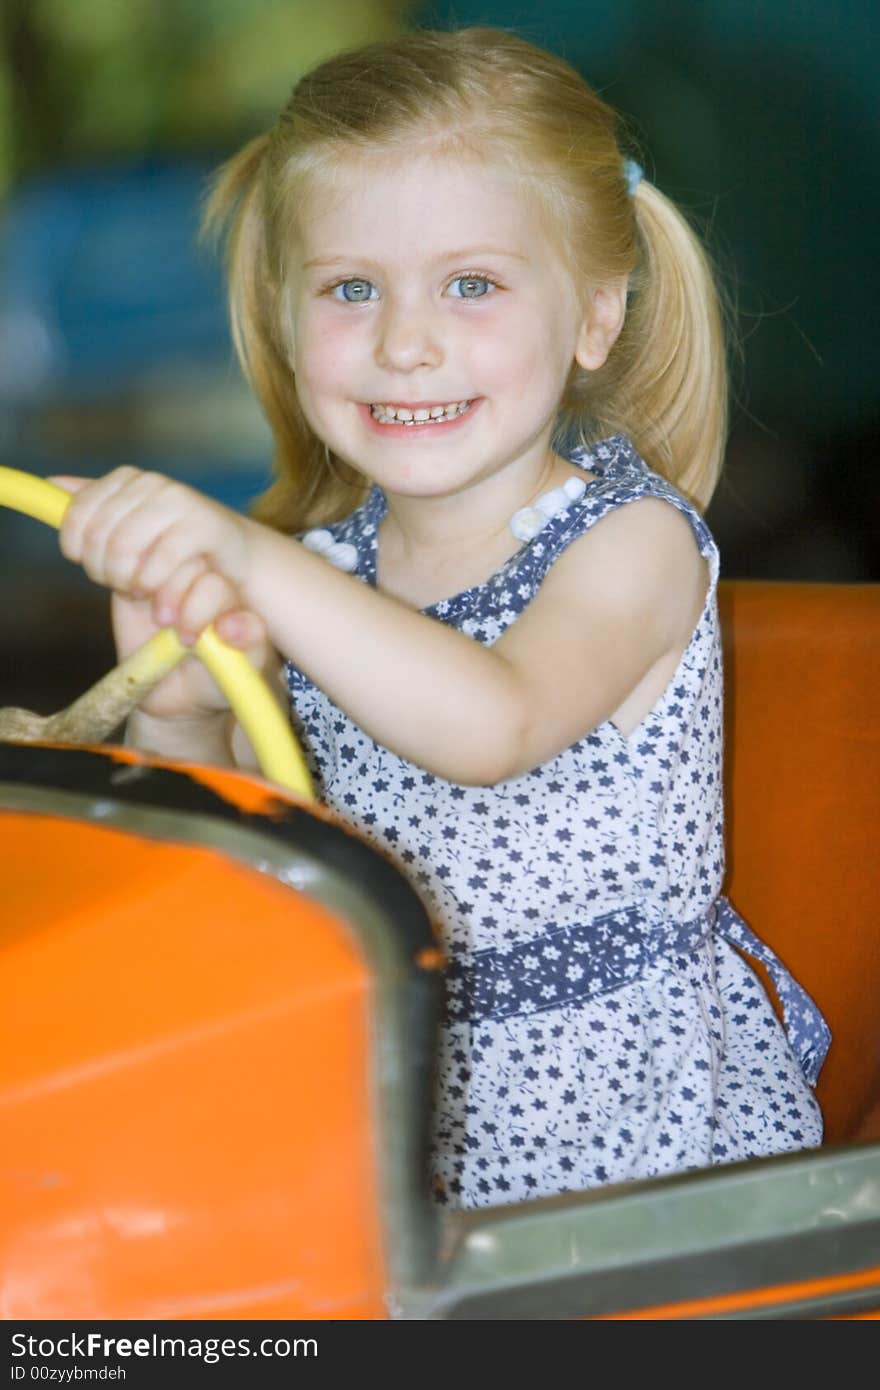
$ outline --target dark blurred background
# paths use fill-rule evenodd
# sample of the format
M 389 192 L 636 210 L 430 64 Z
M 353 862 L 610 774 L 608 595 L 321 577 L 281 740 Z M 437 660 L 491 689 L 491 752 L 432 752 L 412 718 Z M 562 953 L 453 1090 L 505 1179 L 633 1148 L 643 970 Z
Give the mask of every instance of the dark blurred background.
M 630 143 L 650 178 L 682 206 L 702 232 L 737 312 L 742 354 L 735 364 L 733 424 L 726 469 L 707 516 L 721 547 L 723 576 L 848 582 L 878 579 L 877 370 L 874 336 L 880 313 L 875 255 L 878 200 L 877 5 L 866 0 L 698 0 L 613 0 L 421 5 L 398 0 L 55 0 L 0 0 L 0 463 L 40 473 L 102 474 L 123 461 L 171 473 L 231 505 L 245 507 L 268 481 L 270 437 L 231 357 L 220 267 L 194 240 L 206 177 L 221 159 L 271 122 L 300 74 L 329 53 L 413 25 L 498 24 L 564 54 L 625 118 Z M 105 595 L 59 557 L 53 530 L 0 508 L 0 700 L 46 712 L 62 706 L 113 663 Z

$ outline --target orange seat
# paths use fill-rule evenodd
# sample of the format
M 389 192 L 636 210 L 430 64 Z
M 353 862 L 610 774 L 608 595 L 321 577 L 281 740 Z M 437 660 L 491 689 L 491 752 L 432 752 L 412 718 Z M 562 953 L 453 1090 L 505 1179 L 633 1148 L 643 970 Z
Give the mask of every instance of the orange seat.
M 412 1258 L 391 1217 L 421 1235 L 427 1202 L 418 1147 L 427 1123 L 434 1027 L 442 961 L 421 903 L 393 867 L 323 814 L 240 774 L 204 768 L 179 769 L 125 750 L 0 744 L 0 869 L 5 892 L 0 920 L 0 1100 L 6 1161 L 0 1166 L 0 1305 L 16 1318 L 384 1318 L 388 1281 L 407 1277 Z
M 880 586 L 726 581 L 718 588 L 725 655 L 729 898 L 760 937 L 769 943 L 820 1005 L 834 1038 L 816 1090 L 826 1121 L 826 1143 L 880 1136 L 880 934 L 877 923 L 877 805 L 880 782 L 880 727 L 877 696 L 880 670 Z

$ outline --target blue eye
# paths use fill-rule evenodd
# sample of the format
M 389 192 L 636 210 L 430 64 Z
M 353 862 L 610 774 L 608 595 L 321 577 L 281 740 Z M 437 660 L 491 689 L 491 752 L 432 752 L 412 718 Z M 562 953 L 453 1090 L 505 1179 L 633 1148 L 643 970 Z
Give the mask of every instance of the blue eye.
M 367 302 L 371 297 L 371 291 L 375 289 L 371 282 L 365 279 L 355 278 L 340 283 L 332 287 L 332 297 L 351 303 L 358 303 Z M 341 296 L 336 292 L 342 290 Z
M 452 281 L 450 286 L 459 285 L 462 291 L 452 296 L 467 299 L 475 299 L 485 297 L 490 287 L 494 287 L 494 282 L 487 277 L 475 275 L 458 276 Z

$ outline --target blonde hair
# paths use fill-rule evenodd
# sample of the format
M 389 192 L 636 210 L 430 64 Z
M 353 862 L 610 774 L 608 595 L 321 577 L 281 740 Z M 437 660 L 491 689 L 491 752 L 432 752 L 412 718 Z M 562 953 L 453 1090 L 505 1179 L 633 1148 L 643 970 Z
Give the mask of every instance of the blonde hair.
M 471 28 L 448 32 L 416 31 L 334 56 L 301 79 L 272 131 L 253 140 L 218 172 L 206 206 L 204 224 L 207 234 L 228 232 L 229 296 L 233 336 L 239 358 L 268 418 L 276 442 L 276 480 L 257 502 L 253 514 L 285 532 L 342 518 L 364 499 L 366 480 L 318 440 L 299 408 L 290 358 L 285 289 L 285 250 L 308 179 L 330 172 L 342 156 L 404 156 L 417 140 L 442 153 L 501 163 L 517 172 L 539 196 L 549 228 L 560 236 L 576 285 L 595 287 L 630 276 L 625 324 L 603 367 L 591 372 L 573 365 L 560 403 L 559 430 L 586 446 L 612 434 L 625 432 L 648 463 L 701 506 L 708 504 L 720 471 L 727 434 L 728 388 L 722 306 L 706 251 L 682 213 L 646 179 L 629 195 L 618 139 L 619 117 L 566 62 L 503 30 Z

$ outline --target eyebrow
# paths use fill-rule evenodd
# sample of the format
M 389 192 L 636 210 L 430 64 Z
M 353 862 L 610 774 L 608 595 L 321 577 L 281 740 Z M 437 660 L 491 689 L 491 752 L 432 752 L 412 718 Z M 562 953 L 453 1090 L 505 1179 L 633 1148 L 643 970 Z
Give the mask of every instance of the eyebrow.
M 431 264 L 439 264 L 451 261 L 460 261 L 474 260 L 481 257 L 501 257 L 525 262 L 527 257 L 515 252 L 492 248 L 467 248 L 441 253 Z M 329 257 L 315 258 L 303 263 L 302 269 L 356 263 L 371 269 L 382 269 L 381 265 L 368 257 L 361 256 L 356 253 Z

